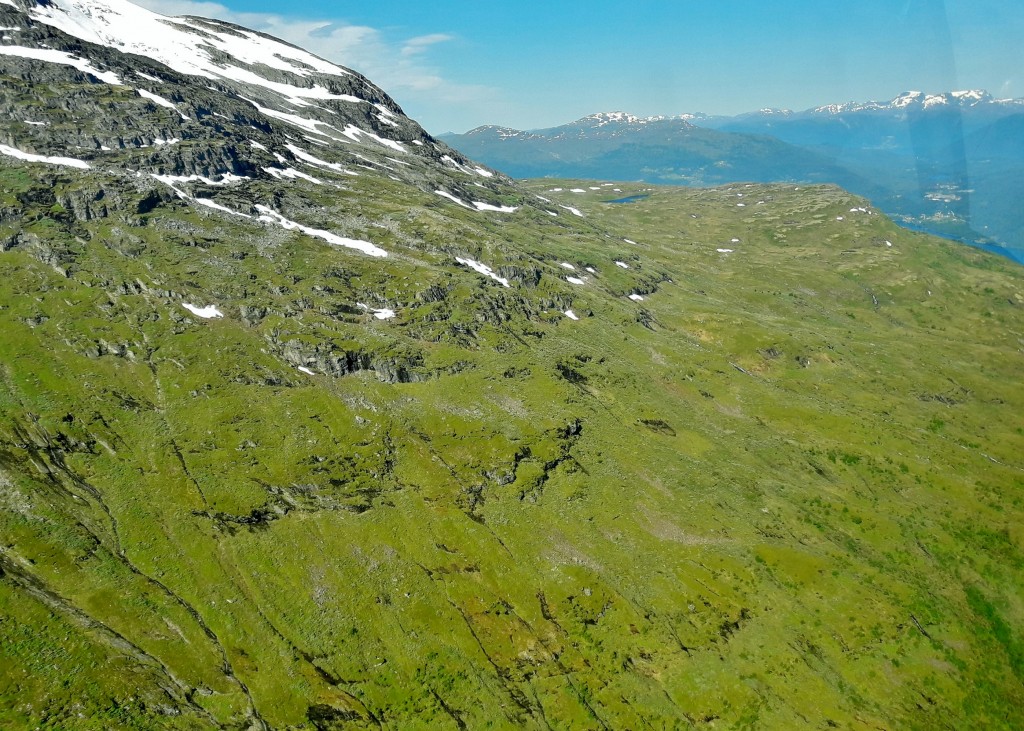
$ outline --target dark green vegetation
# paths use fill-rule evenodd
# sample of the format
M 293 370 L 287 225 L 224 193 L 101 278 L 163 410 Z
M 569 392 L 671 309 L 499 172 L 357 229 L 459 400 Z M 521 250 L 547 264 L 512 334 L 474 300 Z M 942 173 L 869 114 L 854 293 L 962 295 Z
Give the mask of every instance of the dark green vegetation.
M 211 80 L 77 38 L 119 27 L 116 9 L 94 0 L 71 36 L 41 22 L 55 5 L 21 0 L 0 10 L 17 50 L 0 58 L 0 106 L 5 112 L 0 167 L 0 727 L 15 729 L 854 729 L 1019 728 L 1024 726 L 1024 463 L 1024 278 L 1018 266 L 981 252 L 904 230 L 839 188 L 749 185 L 703 190 L 568 181 L 516 184 L 437 143 L 368 80 L 340 69 L 273 68 L 210 48 L 245 44 L 246 31 L 210 21 L 157 25 L 207 61 Z M 73 55 L 94 69 L 36 59 L 25 49 Z M 372 242 L 375 258 L 346 247 L 341 237 Z M 278 45 L 261 59 L 287 59 L 295 50 Z
M 546 181 L 529 185 L 560 217 L 527 206 L 510 215 L 474 212 L 388 179 L 360 176 L 340 191 L 297 181 L 284 199 L 290 209 L 320 210 L 320 225 L 371 238 L 393 254 L 377 260 L 292 232 L 160 198 L 139 209 L 125 191 L 122 217 L 76 220 L 62 210 L 83 179 L 75 171 L 4 166 L 0 311 L 0 725 L 6 728 L 609 729 L 766 728 L 1019 728 L 1024 722 L 1024 423 L 1024 278 L 1020 268 L 994 256 L 900 229 L 840 189 L 749 185 L 698 191 Z M 510 289 L 455 264 L 455 256 L 475 258 L 512 280 Z M 251 181 L 244 188 L 251 201 L 273 197 L 274 182 Z M 202 321 L 181 304 L 219 306 L 225 318 Z M 241 193 L 211 188 L 203 193 L 242 211 Z M 357 304 L 396 310 L 393 320 L 377 321 Z M 600 202 L 642 192 L 651 196 L 626 206 Z M 89 184 L 114 188 L 119 179 L 93 172 Z

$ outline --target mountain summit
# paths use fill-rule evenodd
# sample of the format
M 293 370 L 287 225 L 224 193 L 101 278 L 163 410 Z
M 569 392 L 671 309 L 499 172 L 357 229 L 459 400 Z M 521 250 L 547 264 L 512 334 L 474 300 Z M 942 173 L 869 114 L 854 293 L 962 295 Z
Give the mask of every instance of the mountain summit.
M 19 128 L 17 142 L 22 152 L 52 157 L 71 156 L 88 166 L 116 166 L 158 175 L 158 180 L 174 180 L 182 190 L 199 178 L 219 180 L 297 178 L 324 169 L 353 176 L 368 172 L 400 178 L 425 190 L 444 189 L 452 195 L 491 199 L 506 192 L 503 177 L 478 166 L 430 136 L 385 93 L 361 75 L 271 37 L 224 22 L 199 18 L 168 18 L 121 0 L 9 0 L 0 6 L 0 19 L 7 27 L 0 53 L 6 66 L 26 81 L 19 98 L 8 95 L 8 109 L 14 118 L 27 112 L 47 115 L 48 123 Z M 37 93 L 57 78 L 89 80 L 79 98 L 58 100 Z M 127 113 L 96 115 L 95 106 L 113 104 L 115 95 Z M 482 184 L 488 193 L 464 191 L 471 182 Z M 67 129 L 79 120 L 79 129 Z

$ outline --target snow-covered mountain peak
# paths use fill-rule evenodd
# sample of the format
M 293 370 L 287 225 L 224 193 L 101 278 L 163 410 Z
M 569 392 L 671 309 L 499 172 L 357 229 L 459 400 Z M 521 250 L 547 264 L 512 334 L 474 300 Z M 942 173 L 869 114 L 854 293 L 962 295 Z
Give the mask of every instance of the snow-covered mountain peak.
M 220 185 L 222 181 L 276 181 L 278 185 L 340 186 L 366 173 L 431 191 L 442 189 L 494 207 L 481 192 L 466 187 L 490 186 L 497 198 L 510 183 L 431 137 L 379 88 L 358 73 L 265 34 L 222 21 L 193 17 L 167 17 L 122 0 L 0 0 L 0 25 L 9 26 L 0 44 L 0 76 L 17 80 L 4 104 L 9 133 L 1 134 L 19 159 L 44 163 L 73 159 L 81 169 L 122 167 L 170 187 L 179 196 L 213 209 L 206 198 L 197 197 L 188 187 Z M 63 105 L 38 92 L 51 86 L 75 90 Z M 20 122 L 23 108 L 33 107 L 33 124 Z M 96 115 L 96 98 L 115 112 Z
M 579 120 L 576 124 L 589 124 L 594 127 L 599 127 L 614 123 L 623 124 L 638 124 L 642 125 L 667 119 L 667 117 L 661 116 L 646 117 L 646 118 L 636 116 L 630 113 L 621 111 L 615 111 L 611 112 L 603 112 L 589 115 Z
M 351 74 L 348 70 L 278 40 L 224 22 L 189 17 L 173 18 L 161 15 L 123 0 L 45 0 L 28 10 L 33 19 L 57 28 L 74 37 L 123 52 L 144 56 L 160 62 L 180 73 L 211 78 L 236 76 L 228 64 L 216 61 L 215 57 L 224 54 L 247 65 L 262 65 L 301 76 L 314 72 L 342 76 Z
M 899 95 L 889 102 L 889 106 L 893 108 L 903 108 L 921 102 L 925 95 L 922 91 L 907 91 Z

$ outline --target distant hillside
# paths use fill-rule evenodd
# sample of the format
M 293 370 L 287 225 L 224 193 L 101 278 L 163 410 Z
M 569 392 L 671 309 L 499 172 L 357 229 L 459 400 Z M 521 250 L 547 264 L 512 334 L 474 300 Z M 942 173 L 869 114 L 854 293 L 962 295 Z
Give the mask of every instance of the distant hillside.
M 489 126 L 444 138 L 450 145 L 515 177 L 575 176 L 672 184 L 709 185 L 733 182 L 832 182 L 872 199 L 878 206 L 907 225 L 979 245 L 1024 262 L 1024 227 L 1017 203 L 1024 188 L 1024 135 L 1024 100 L 997 100 L 982 90 L 931 95 L 910 91 L 890 101 L 830 105 L 799 112 L 769 109 L 733 117 L 717 117 L 699 114 L 641 119 L 622 112 L 596 114 L 557 128 L 526 132 Z

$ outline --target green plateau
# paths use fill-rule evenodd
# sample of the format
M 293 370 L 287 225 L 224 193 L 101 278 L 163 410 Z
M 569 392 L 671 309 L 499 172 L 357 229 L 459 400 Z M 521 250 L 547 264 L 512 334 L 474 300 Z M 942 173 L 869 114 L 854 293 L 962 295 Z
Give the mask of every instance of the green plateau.
M 508 214 L 475 212 L 383 176 L 352 177 L 342 188 L 250 180 L 246 191 L 285 210 L 314 211 L 322 228 L 373 240 L 393 254 L 379 260 L 291 231 L 161 197 L 115 173 L 12 164 L 0 172 L 0 727 L 19 729 L 1020 729 L 1024 716 L 1024 268 L 997 256 L 900 228 L 861 199 L 832 186 L 740 185 L 698 189 L 568 180 L 527 180 L 506 195 L 542 201 Z M 82 219 L 66 207 L 95 188 L 120 189 L 120 215 Z M 459 264 L 457 257 L 487 263 L 510 287 Z M 219 308 L 222 318 L 197 318 L 182 303 Z M 210 188 L 220 204 L 237 208 L 231 189 Z

